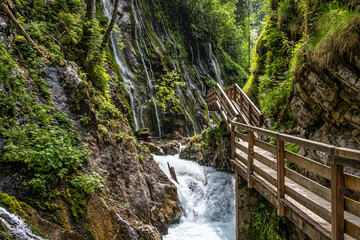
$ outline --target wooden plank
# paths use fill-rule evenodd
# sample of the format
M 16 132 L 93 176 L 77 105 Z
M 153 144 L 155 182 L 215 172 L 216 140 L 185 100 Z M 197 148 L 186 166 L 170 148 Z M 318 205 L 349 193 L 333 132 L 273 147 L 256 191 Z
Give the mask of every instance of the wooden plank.
M 230 100 L 224 92 L 221 86 L 217 83 L 220 94 L 224 96 L 224 99 L 227 103 L 231 109 L 234 113 L 237 113 L 237 112 L 233 105 L 232 105 Z M 236 115 L 238 114 L 234 114 Z
M 354 200 L 346 197 L 344 197 L 344 201 L 345 205 L 344 204 L 345 211 L 346 211 L 350 213 L 356 215 L 354 216 L 360 217 L 360 202 Z M 360 237 L 360 234 L 359 235 Z
M 337 147 L 336 149 L 335 147 L 335 154 L 334 152 L 335 157 L 345 158 L 354 160 L 359 161 L 360 161 L 360 151 L 358 150 Z M 360 162 L 358 163 L 360 164 Z M 360 165 L 359 166 L 360 169 Z
M 304 232 L 311 238 L 314 239 L 330 239 L 331 237 L 331 233 L 322 225 L 305 213 L 291 202 L 287 199 L 283 199 L 282 201 L 286 207 L 286 217 L 287 217 Z
M 360 192 L 360 178 L 356 176 L 346 173 L 344 173 L 344 177 L 345 185 L 346 187 L 358 192 Z
M 277 156 L 277 187 L 278 207 L 278 215 L 281 216 L 285 216 L 285 209 L 283 204 L 281 200 L 284 198 L 285 194 L 285 154 L 284 150 L 285 146 L 284 145 L 284 141 L 278 139 L 277 144 L 277 151 L 278 149 Z
M 293 184 L 286 183 L 288 184 L 285 187 L 285 193 L 302 205 L 317 215 L 324 219 L 328 222 L 330 223 L 331 221 L 331 214 L 330 210 L 327 209 L 330 208 L 330 203 L 324 200 L 322 202 L 320 198 L 314 194 L 308 195 L 310 194 L 304 191 L 304 190 L 300 188 L 295 188 L 297 187 Z
M 247 168 L 247 172 L 248 188 L 253 188 L 253 182 L 251 179 L 251 175 L 253 174 L 254 164 L 254 133 L 253 131 L 249 131 L 249 135 L 248 150 L 248 159 Z
M 235 147 L 245 153 L 249 152 L 248 151 L 248 147 L 243 145 L 244 144 L 238 143 L 240 142 L 235 142 Z
M 285 172 L 285 176 L 300 185 L 304 187 L 315 194 L 316 194 L 323 198 L 327 201 L 331 202 L 331 190 L 312 180 L 286 167 Z
M 344 183 L 343 166 L 341 165 L 333 164 L 331 167 L 331 185 L 332 199 L 331 206 L 332 206 L 331 210 L 332 216 L 331 220 L 332 226 L 332 240 L 340 240 L 344 239 Z
M 252 120 L 253 122 L 252 115 L 252 107 L 249 102 L 248 115 L 248 120 L 250 124 L 251 126 L 252 124 Z
M 235 118 L 234 117 L 229 107 L 229 106 L 220 94 L 219 93 L 217 98 L 220 104 L 223 108 L 225 111 L 227 116 L 230 116 L 231 119 Z
M 250 141 L 249 140 L 248 135 L 243 134 L 237 131 L 235 131 L 235 137 L 239 138 L 246 142 Z M 235 127 L 234 124 L 233 126 Z
M 235 185 L 236 197 L 236 201 L 235 205 L 236 209 L 235 212 L 236 210 L 236 239 L 239 239 L 239 220 L 240 216 L 239 209 L 239 202 L 238 198 L 239 194 L 239 175 L 237 170 L 235 170 L 235 179 L 236 183 Z M 234 159 L 233 157 L 232 159 Z
M 306 147 L 326 153 L 331 153 L 331 151 L 336 147 L 331 145 L 314 141 L 302 138 L 284 134 L 280 134 L 279 132 L 278 138 L 282 140 L 288 142 L 294 143 L 298 145 Z
M 261 128 L 256 127 L 245 124 L 240 123 L 236 122 L 232 122 L 233 125 L 234 123 L 237 127 L 251 131 L 252 131 L 263 134 L 267 136 L 272 137 L 277 139 L 278 133 L 273 131 L 268 130 Z
M 243 91 L 238 85 L 235 85 L 236 88 L 238 93 L 245 99 L 245 101 L 252 103 L 253 110 L 259 115 L 261 115 L 261 112 L 260 111 L 256 106 L 251 100 Z
M 331 179 L 331 169 L 327 166 L 300 155 L 293 153 L 289 151 L 285 150 L 285 159 L 294 163 L 300 167 L 304 168 L 308 171 L 310 171 L 316 174 L 329 180 Z
M 351 221 L 345 220 L 344 226 L 345 230 L 345 233 L 355 238 L 356 239 L 360 239 L 360 227 L 359 225 L 360 223 L 358 218 L 357 221 Z
M 235 127 L 233 124 L 231 127 L 231 159 L 235 159 L 235 150 L 236 152 L 235 143 Z
M 270 144 L 257 139 L 256 138 L 254 142 L 255 146 L 256 146 L 275 155 L 277 154 L 277 150 L 276 146 Z
M 255 159 L 257 159 L 257 160 L 265 165 L 270 168 L 276 171 L 277 169 L 277 164 L 276 162 L 272 160 L 263 153 L 265 152 L 261 153 L 258 153 L 256 150 L 254 154 Z
M 334 163 L 339 165 L 343 165 L 345 167 L 350 167 L 356 169 L 360 169 L 360 161 L 346 158 L 339 157 L 335 157 L 335 159 Z

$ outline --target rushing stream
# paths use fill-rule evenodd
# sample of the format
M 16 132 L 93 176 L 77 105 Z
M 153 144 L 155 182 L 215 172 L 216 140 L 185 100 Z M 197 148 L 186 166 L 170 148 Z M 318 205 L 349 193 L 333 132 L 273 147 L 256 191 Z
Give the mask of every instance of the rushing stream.
M 4 208 L 0 206 L 0 223 L 4 225 L 6 228 L 8 232 L 12 237 L 15 240 L 42 240 L 44 239 L 34 234 L 32 230 L 26 223 L 23 219 L 16 215 L 12 213 L 11 213 Z
M 165 240 L 233 240 L 236 238 L 235 227 L 235 184 L 234 175 L 216 171 L 214 168 L 201 166 L 195 162 L 186 160 L 179 159 L 178 155 L 174 156 L 158 156 L 154 155 L 155 160 L 160 163 L 160 168 L 170 177 L 167 164 L 168 163 L 175 168 L 179 184 L 175 183 L 178 189 L 178 195 L 183 211 L 180 223 L 170 226 L 168 234 L 163 236 Z

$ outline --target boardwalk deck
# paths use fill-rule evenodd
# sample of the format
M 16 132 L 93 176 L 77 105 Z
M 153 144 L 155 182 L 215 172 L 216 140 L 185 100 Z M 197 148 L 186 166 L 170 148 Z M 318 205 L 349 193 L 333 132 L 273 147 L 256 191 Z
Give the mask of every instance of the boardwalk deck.
M 344 166 L 360 169 L 360 151 L 351 149 L 339 148 L 329 145 L 275 132 L 260 128 L 263 118 L 261 113 L 240 88 L 235 85 L 231 86 L 224 91 L 220 90 L 221 86 L 217 85 L 209 91 L 208 98 L 209 109 L 213 111 L 219 111 L 228 124 L 232 135 L 232 158 L 231 162 L 236 174 L 241 176 L 248 181 L 248 186 L 257 190 L 277 208 L 279 216 L 286 216 L 312 239 L 360 239 L 360 202 L 344 196 L 344 187 L 360 192 L 360 177 L 343 172 Z M 292 143 L 321 152 L 325 156 L 329 156 L 330 167 L 309 158 L 298 155 L 285 150 L 285 143 Z M 321 185 L 300 172 L 309 172 L 329 180 L 332 186 Z M 287 161 L 290 161 L 306 171 L 297 172 L 284 166 Z M 277 140 L 277 147 L 260 140 L 260 136 L 272 137 Z M 227 93 L 226 97 L 221 95 Z M 230 106 L 222 106 L 227 104 Z

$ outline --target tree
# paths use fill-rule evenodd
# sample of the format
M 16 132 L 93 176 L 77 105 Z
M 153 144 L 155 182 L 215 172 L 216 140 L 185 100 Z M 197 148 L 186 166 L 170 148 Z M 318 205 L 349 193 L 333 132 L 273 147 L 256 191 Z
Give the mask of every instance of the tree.
M 121 0 L 115 0 L 114 8 L 113 11 L 111 20 L 109 25 L 107 29 L 103 38 L 103 42 L 102 43 L 101 48 L 104 48 L 108 42 L 110 37 L 110 35 L 114 26 L 116 18 L 117 18 L 117 13 L 119 2 Z
M 96 9 L 96 0 L 86 0 L 87 5 L 86 12 L 86 16 L 88 20 L 92 20 L 90 19 L 94 18 Z

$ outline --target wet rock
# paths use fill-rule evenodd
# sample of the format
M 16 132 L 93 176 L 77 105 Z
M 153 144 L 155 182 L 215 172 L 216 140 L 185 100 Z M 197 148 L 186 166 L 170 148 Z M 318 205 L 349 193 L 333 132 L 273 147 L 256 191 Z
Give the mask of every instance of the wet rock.
M 220 140 L 220 145 L 201 146 L 196 140 L 188 144 L 180 153 L 179 158 L 182 159 L 194 160 L 200 164 L 200 165 L 213 167 L 220 171 L 224 171 L 231 172 L 231 165 L 230 161 L 231 155 L 231 144 L 229 136 L 223 136 Z
M 180 144 L 177 142 L 169 142 L 165 144 L 162 147 L 164 151 L 165 155 L 175 155 L 179 153 L 180 151 Z
M 157 155 L 164 155 L 164 153 L 163 149 L 156 145 L 152 143 L 147 142 L 143 142 L 144 145 L 147 146 L 151 153 Z
M 9 18 L 2 13 L 0 11 L 0 43 L 4 44 L 6 46 L 4 47 L 9 47 L 9 43 L 10 44 L 8 40 L 14 37 L 14 35 L 15 35 Z
M 194 145 L 187 145 L 180 153 L 179 158 L 181 159 L 194 160 L 198 162 L 202 162 L 203 160 L 203 155 L 200 149 Z
M 177 131 L 174 131 L 169 137 L 169 139 L 174 140 L 180 140 L 184 137 Z
M 291 104 L 291 108 L 295 118 L 297 122 L 302 128 L 306 128 L 312 126 L 316 124 L 318 119 L 318 116 L 314 115 L 311 110 L 307 107 L 305 102 L 298 96 L 296 96 L 292 99 Z
M 151 133 L 149 129 L 147 128 L 143 128 L 145 129 L 141 129 L 135 133 L 135 135 L 137 138 L 137 139 L 146 141 L 150 141 L 151 139 Z

